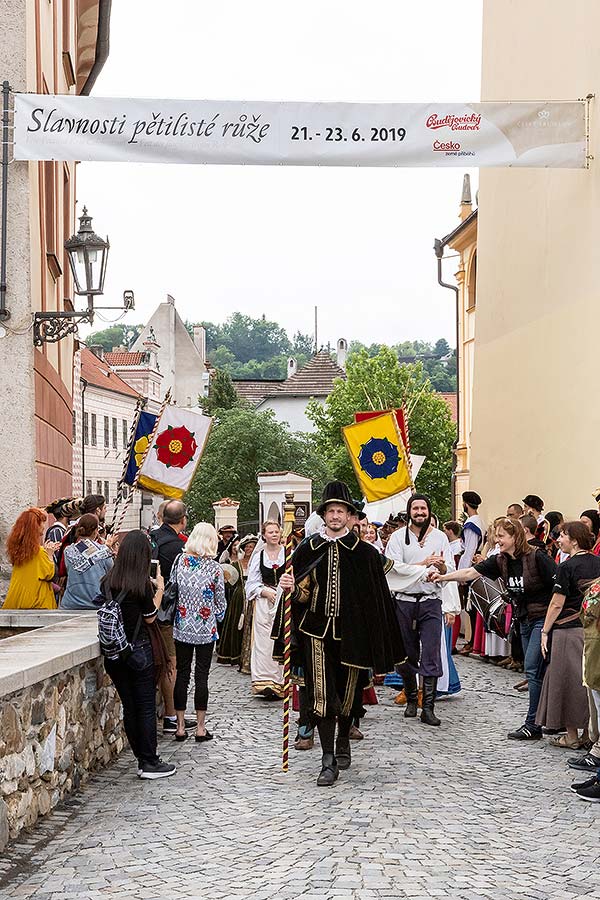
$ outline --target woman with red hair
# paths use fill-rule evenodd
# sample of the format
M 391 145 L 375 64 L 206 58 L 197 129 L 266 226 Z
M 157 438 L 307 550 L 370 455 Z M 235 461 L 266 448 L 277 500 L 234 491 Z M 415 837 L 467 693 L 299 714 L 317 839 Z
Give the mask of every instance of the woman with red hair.
M 11 579 L 6 598 L 3 605 L 3 609 L 56 609 L 56 602 L 52 584 L 55 568 L 52 556 L 54 551 L 59 545 L 50 541 L 42 544 L 47 522 L 47 515 L 44 510 L 32 507 L 19 515 L 7 539 L 7 553 L 13 568 Z

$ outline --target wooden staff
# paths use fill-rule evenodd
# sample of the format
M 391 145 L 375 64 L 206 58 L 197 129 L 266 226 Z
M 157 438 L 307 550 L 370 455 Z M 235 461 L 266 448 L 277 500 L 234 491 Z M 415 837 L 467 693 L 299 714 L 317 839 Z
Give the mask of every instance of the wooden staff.
M 291 639 L 292 617 L 292 591 L 286 591 L 282 598 L 284 609 L 283 623 L 284 631 L 284 687 L 282 765 L 283 772 L 288 773 L 290 712 L 292 693 L 291 670 Z M 293 529 L 295 521 L 295 507 L 293 501 L 294 493 L 286 493 L 283 508 L 284 513 L 283 536 L 285 540 L 285 574 L 291 574 L 292 569 L 291 560 L 293 549 Z

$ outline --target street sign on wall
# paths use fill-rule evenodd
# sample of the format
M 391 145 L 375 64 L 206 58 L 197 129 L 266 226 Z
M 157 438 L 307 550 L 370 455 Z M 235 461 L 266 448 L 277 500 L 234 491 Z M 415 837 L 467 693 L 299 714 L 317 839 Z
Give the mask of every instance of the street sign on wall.
M 583 168 L 587 163 L 587 110 L 586 101 L 451 103 L 330 103 L 109 98 L 68 95 L 15 94 L 15 158 L 22 160 L 69 160 L 198 164 L 409 167 L 500 166 Z

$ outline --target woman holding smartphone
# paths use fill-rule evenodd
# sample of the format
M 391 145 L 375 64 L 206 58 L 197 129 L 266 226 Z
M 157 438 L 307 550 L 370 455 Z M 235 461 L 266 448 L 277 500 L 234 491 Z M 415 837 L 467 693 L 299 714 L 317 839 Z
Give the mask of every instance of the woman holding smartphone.
M 114 684 L 123 706 L 124 728 L 132 750 L 138 761 L 138 776 L 143 779 L 156 779 L 173 775 L 177 769 L 174 765 L 163 762 L 157 754 L 155 665 L 148 626 L 155 621 L 157 608 L 160 604 L 165 586 L 159 571 L 153 582 L 150 577 L 151 565 L 151 546 L 144 532 L 137 530 L 128 533 L 122 542 L 113 567 L 103 579 L 101 589 L 104 596 L 119 601 L 126 636 L 132 648 L 129 656 L 112 660 L 105 657 L 105 669 Z

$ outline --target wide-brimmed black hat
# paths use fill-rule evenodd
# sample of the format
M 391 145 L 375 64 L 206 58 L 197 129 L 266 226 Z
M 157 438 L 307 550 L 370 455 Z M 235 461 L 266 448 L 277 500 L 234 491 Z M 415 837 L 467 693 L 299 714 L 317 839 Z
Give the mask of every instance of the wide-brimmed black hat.
M 522 501 L 524 504 L 533 508 L 540 512 L 544 509 L 544 502 L 539 496 L 531 494 L 526 496 Z
M 331 481 L 325 486 L 322 497 L 322 501 L 316 511 L 318 515 L 322 516 L 327 506 L 332 503 L 338 503 L 346 506 L 351 513 L 356 513 L 356 509 L 350 494 L 347 484 L 341 481 Z
M 364 511 L 364 501 L 358 500 L 353 498 L 352 500 L 355 510 L 355 512 L 359 521 L 364 521 L 367 517 Z

